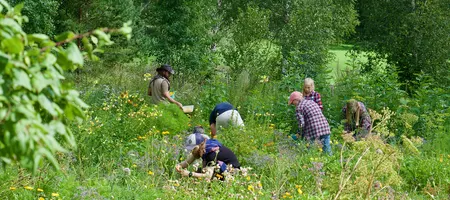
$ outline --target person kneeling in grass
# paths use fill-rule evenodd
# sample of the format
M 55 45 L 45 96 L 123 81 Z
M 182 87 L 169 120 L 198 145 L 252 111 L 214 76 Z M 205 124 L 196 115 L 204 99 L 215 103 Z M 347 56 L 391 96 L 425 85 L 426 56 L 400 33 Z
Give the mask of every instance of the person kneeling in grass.
M 302 93 L 295 91 L 291 93 L 288 104 L 296 106 L 296 115 L 298 122 L 300 130 L 302 130 L 302 135 L 305 139 L 310 141 L 311 143 L 317 140 L 321 140 L 323 147 L 323 151 L 331 155 L 330 137 L 331 131 L 328 122 L 322 112 L 318 104 L 311 100 L 307 100 L 303 98 Z
M 233 152 L 218 141 L 214 139 L 207 139 L 205 135 L 196 132 L 188 136 L 186 144 L 186 149 L 191 151 L 191 152 L 186 160 L 176 165 L 176 171 L 183 176 L 202 178 L 211 179 L 216 176 L 219 180 L 224 180 L 224 172 L 230 171 L 234 169 L 240 169 L 240 164 L 237 158 Z M 202 168 L 196 172 L 192 172 L 185 169 L 196 160 L 202 157 Z M 197 126 L 197 130 L 199 130 Z
M 343 118 L 345 119 L 345 123 L 344 130 L 347 134 L 348 133 L 354 132 L 353 136 L 358 140 L 367 136 L 371 129 L 371 118 L 365 106 L 362 102 L 357 101 L 354 99 L 350 99 L 342 109 Z

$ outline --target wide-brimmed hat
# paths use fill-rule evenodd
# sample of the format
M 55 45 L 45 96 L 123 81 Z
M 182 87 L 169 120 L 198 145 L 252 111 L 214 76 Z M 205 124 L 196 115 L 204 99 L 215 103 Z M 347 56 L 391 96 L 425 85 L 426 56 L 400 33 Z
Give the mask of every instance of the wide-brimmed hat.
M 156 71 L 160 71 L 163 70 L 167 71 L 171 74 L 173 74 L 171 75 L 175 74 L 175 72 L 170 65 L 166 64 L 163 64 L 165 65 L 161 65 L 158 69 L 157 67 Z

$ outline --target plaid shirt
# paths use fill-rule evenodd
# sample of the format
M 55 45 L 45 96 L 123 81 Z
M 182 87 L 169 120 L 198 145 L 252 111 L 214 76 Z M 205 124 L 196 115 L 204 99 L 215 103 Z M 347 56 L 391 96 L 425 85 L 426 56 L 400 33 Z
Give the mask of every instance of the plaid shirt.
M 299 125 L 299 128 L 303 130 L 303 135 L 308 141 L 312 138 L 318 138 L 321 136 L 330 134 L 330 128 L 328 122 L 322 112 L 317 103 L 314 102 L 314 101 L 302 99 L 304 100 L 300 101 L 296 108 L 296 114 Z
M 304 99 L 309 100 L 311 100 L 315 102 L 319 105 L 320 109 L 323 110 L 323 107 L 320 94 L 318 92 L 314 91 L 312 91 L 309 95 L 304 97 Z
M 360 107 L 360 118 L 359 127 L 355 127 L 356 125 L 355 123 L 351 124 L 347 122 L 345 123 L 344 130 L 347 131 L 353 131 L 358 128 L 360 128 L 366 131 L 369 131 L 371 128 L 371 119 L 369 114 L 364 104 L 360 102 L 358 102 L 358 103 Z M 347 105 L 345 105 L 342 110 L 343 115 L 343 119 L 347 119 L 346 118 Z

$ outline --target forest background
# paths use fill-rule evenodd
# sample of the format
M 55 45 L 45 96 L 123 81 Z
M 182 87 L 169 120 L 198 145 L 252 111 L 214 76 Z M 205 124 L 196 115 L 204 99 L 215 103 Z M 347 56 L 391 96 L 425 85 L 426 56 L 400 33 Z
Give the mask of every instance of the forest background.
M 385 199 L 450 198 L 450 57 L 450 0 L 407 0 L 390 1 L 368 0 L 262 0 L 247 1 L 125 0 L 43 0 L 1 1 L 1 25 L 0 154 L 2 170 L 0 174 L 0 197 L 12 199 L 197 199 L 202 197 L 213 199 L 319 199 L 378 198 Z M 246 172 L 232 180 L 207 182 L 180 177 L 174 170 L 174 165 L 187 157 L 183 149 L 184 139 L 195 124 L 209 127 L 207 119 L 213 106 L 226 100 L 238 108 L 245 121 L 245 130 L 229 129 L 217 138 L 236 153 Z M 297 130 L 293 107 L 287 107 L 287 96 L 294 90 L 302 90 L 303 78 L 312 77 L 324 104 L 324 113 L 332 129 L 333 156 L 322 156 L 321 149 L 291 139 L 289 135 Z M 159 65 L 165 63 L 172 65 L 176 71 L 170 84 L 176 99 L 185 105 L 195 105 L 194 114 L 186 115 L 173 106 L 153 106 L 146 94 L 148 82 Z M 371 109 L 374 136 L 362 141 L 354 141 L 342 134 L 342 107 L 349 98 L 355 98 Z

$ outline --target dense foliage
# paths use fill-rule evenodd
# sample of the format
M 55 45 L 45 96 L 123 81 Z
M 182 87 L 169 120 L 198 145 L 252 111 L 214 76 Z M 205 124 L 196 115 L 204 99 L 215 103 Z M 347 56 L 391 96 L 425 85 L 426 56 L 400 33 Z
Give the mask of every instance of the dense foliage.
M 74 70 L 83 65 L 84 61 L 82 54 L 72 40 L 79 38 L 83 40 L 87 55 L 91 58 L 95 57 L 94 52 L 100 50 L 99 48 L 93 49 L 93 44 L 100 47 L 111 42 L 105 31 L 111 32 L 111 30 L 98 29 L 88 34 L 76 35 L 71 32 L 67 32 L 55 37 L 56 41 L 52 41 L 46 34 L 26 34 L 20 27 L 28 19 L 19 15 L 24 4 L 20 4 L 13 8 L 3 1 L 1 5 L 6 11 L 1 17 L 1 60 L 0 93 L 1 101 L 0 116 L 1 120 L 0 129 L 1 133 L 0 142 L 1 162 L 6 163 L 17 161 L 24 167 L 36 171 L 42 158 L 46 158 L 57 168 L 58 164 L 53 155 L 56 151 L 64 152 L 65 150 L 58 139 L 75 147 L 75 142 L 71 130 L 67 126 L 70 120 L 83 120 L 83 109 L 88 107 L 80 98 L 77 91 L 62 83 L 64 71 Z M 120 31 L 126 34 L 130 34 L 126 28 Z

